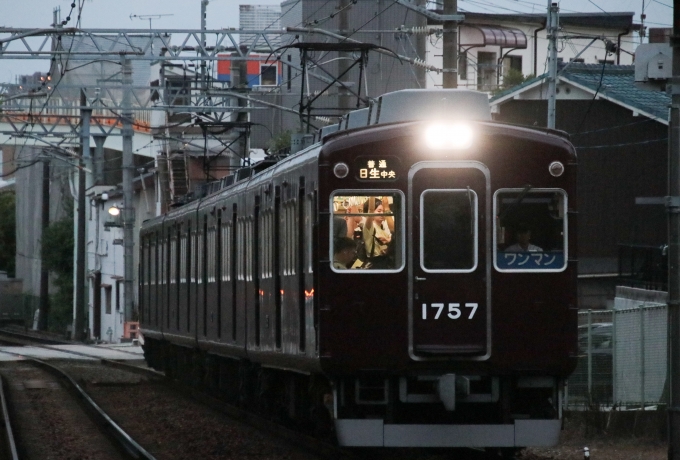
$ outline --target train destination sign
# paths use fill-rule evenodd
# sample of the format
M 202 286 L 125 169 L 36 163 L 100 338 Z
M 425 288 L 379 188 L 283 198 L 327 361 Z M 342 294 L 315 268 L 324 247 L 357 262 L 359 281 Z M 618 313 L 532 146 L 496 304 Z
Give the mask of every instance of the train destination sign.
M 385 156 L 381 157 L 358 157 L 355 163 L 357 174 L 357 180 L 378 181 L 393 180 L 397 179 L 398 174 L 397 173 L 399 162 L 397 158 L 392 156 Z

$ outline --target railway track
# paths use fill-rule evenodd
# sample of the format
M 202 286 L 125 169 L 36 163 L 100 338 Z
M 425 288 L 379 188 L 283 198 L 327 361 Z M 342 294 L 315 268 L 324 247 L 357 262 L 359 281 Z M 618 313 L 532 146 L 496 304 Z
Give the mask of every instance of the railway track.
M 5 383 L 2 399 L 8 402 L 7 410 L 3 410 L 6 442 L 6 458 L 44 459 L 69 451 L 73 458 L 122 459 L 144 459 L 151 460 L 156 458 L 142 447 L 111 418 L 82 388 L 72 377 L 57 367 L 35 358 L 4 364 L 1 370 Z
M 129 431 L 154 454 L 150 458 L 166 459 L 203 458 L 238 458 L 261 457 L 256 452 L 271 450 L 268 458 L 290 458 L 304 460 L 323 458 L 338 458 L 333 447 L 318 442 L 314 439 L 284 428 L 196 391 L 179 383 L 164 379 L 163 375 L 153 370 L 124 362 L 104 359 L 79 351 L 66 350 L 60 346 L 59 352 L 73 355 L 77 359 L 53 361 L 54 367 L 71 375 L 70 380 L 79 382 L 89 395 L 85 398 L 95 401 L 110 414 L 109 419 L 120 420 L 121 427 L 134 426 Z M 32 337 L 13 333 L 11 339 L 17 345 L 54 349 L 54 344 L 34 343 Z M 220 446 L 220 432 L 228 432 L 227 438 L 237 440 L 239 455 L 234 457 L 226 445 Z M 129 378 L 116 377 L 114 370 L 120 373 L 137 375 L 141 377 L 135 381 Z M 197 454 L 202 450 L 221 451 L 212 456 Z M 0 342 L 7 343 L 8 336 L 0 329 Z M 183 454 L 187 445 L 192 445 L 193 454 Z M 194 428 L 187 430 L 186 421 L 193 421 Z M 209 418 L 215 419 L 214 423 L 204 423 Z M 225 414 L 230 420 L 224 419 Z
M 275 459 L 311 460 L 320 458 L 347 459 L 437 460 L 442 459 L 477 460 L 489 457 L 480 452 L 467 450 L 443 450 L 421 449 L 398 450 L 372 449 L 346 450 L 248 411 L 238 408 L 185 383 L 165 379 L 164 375 L 146 367 L 113 360 L 101 359 L 85 352 L 60 349 L 60 353 L 72 354 L 75 359 L 51 361 L 56 368 L 71 375 L 70 380 L 79 383 L 81 388 L 88 393 L 87 399 L 93 400 L 136 439 L 140 446 L 145 446 L 151 457 L 130 457 L 169 460 L 192 458 L 218 459 L 227 458 L 249 459 L 265 457 Z M 32 344 L 31 337 L 15 334 L 13 339 L 25 345 L 54 349 L 54 344 Z M 0 330 L 0 342 L 6 338 L 4 331 Z M 6 372 L 0 367 L 0 374 Z

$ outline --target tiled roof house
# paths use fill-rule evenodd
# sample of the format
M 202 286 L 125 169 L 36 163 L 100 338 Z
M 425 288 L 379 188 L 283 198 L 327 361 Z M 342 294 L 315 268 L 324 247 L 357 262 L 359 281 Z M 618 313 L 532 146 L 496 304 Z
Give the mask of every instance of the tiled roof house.
M 578 212 L 578 249 L 581 308 L 609 306 L 613 293 L 603 294 L 602 289 L 612 290 L 620 271 L 627 272 L 632 254 L 653 253 L 658 258 L 667 239 L 666 210 L 662 205 L 636 205 L 636 198 L 667 196 L 667 145 L 670 96 L 662 91 L 646 91 L 635 86 L 633 66 L 573 63 L 560 69 L 556 97 L 556 128 L 569 133 L 577 151 L 579 170 L 577 206 Z M 491 100 L 495 120 L 533 126 L 547 126 L 547 81 L 543 75 L 494 96 Z M 663 275 L 663 267 L 657 266 L 658 271 Z M 637 264 L 642 263 L 639 255 Z

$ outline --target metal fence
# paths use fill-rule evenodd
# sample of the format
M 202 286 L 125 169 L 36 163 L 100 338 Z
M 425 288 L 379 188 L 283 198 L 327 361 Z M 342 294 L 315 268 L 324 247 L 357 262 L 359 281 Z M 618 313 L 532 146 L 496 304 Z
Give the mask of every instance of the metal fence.
M 579 353 L 577 366 L 573 374 L 569 377 L 565 405 L 569 410 L 596 406 L 603 407 L 642 407 L 664 403 L 667 399 L 666 379 L 667 315 L 666 305 L 656 304 L 643 304 L 636 308 L 602 311 L 588 311 L 579 313 L 579 328 L 578 337 Z
M 627 245 L 619 244 L 619 275 L 618 280 L 621 285 L 652 290 L 667 290 L 668 267 L 667 246 L 655 246 Z

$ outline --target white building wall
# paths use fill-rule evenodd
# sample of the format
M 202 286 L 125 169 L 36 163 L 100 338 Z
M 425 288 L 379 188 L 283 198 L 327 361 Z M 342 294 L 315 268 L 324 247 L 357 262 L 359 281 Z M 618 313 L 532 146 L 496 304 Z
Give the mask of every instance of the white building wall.
M 87 239 L 86 243 L 88 284 L 88 326 L 91 338 L 98 338 L 105 342 L 119 343 L 124 336 L 125 309 L 123 228 L 119 226 L 104 225 L 108 222 L 120 223 L 120 220 L 109 215 L 108 210 L 112 205 L 122 206 L 121 190 L 111 191 L 108 201 L 101 201 L 101 194 L 107 187 L 93 187 L 88 196 Z M 139 230 L 143 221 L 156 215 L 156 186 L 147 184 L 145 189 L 137 186 L 133 198 L 135 212 L 133 262 L 135 278 L 133 284 L 135 288 L 134 303 L 138 305 L 137 281 L 138 272 Z M 95 296 L 99 296 L 101 308 L 100 329 L 95 331 Z M 98 292 L 94 292 L 96 272 L 101 273 L 101 287 Z M 107 308 L 107 291 L 110 291 L 110 312 Z
M 281 7 L 277 5 L 239 5 L 239 25 L 240 29 L 249 30 L 271 30 L 273 31 L 281 29 L 280 19 L 281 13 Z M 246 34 L 239 35 L 239 43 L 243 45 L 251 45 L 254 41 L 257 35 Z M 282 44 L 280 36 L 271 35 L 267 37 L 274 49 Z M 261 37 L 258 46 L 266 47 L 267 45 Z

